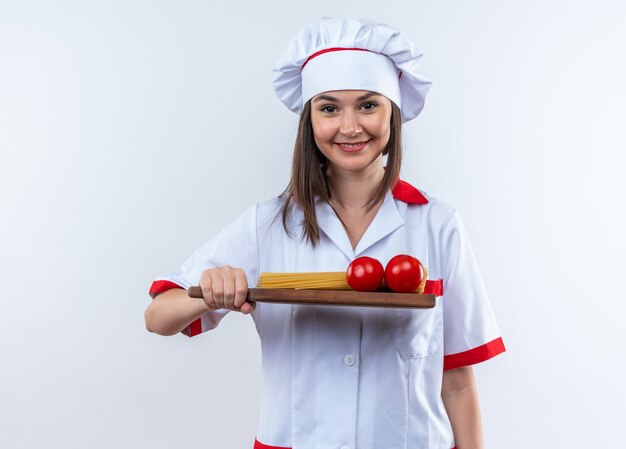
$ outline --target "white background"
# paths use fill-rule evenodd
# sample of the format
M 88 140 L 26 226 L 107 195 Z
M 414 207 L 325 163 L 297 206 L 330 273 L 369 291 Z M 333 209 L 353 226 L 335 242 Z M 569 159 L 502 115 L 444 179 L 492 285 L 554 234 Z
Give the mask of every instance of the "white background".
M 154 276 L 177 268 L 189 254 L 250 205 L 277 195 L 287 184 L 297 117 L 278 102 L 271 87 L 271 68 L 290 37 L 307 24 L 323 16 L 363 16 L 383 21 L 403 31 L 424 53 L 424 70 L 434 82 L 423 114 L 404 128 L 406 151 L 403 178 L 458 209 L 468 230 L 509 352 L 475 368 L 479 384 L 487 449 L 620 448 L 626 411 L 623 255 L 626 250 L 624 207 L 626 68 L 626 8 L 622 1 L 422 1 L 401 2 L 317 0 L 313 2 L 92 1 L 0 1 L 0 436 L 1 448 L 251 448 L 258 414 L 260 362 L 259 344 L 250 318 L 231 314 L 216 331 L 195 338 L 158 336 L 145 331 L 142 314 L 149 301 L 147 290 Z

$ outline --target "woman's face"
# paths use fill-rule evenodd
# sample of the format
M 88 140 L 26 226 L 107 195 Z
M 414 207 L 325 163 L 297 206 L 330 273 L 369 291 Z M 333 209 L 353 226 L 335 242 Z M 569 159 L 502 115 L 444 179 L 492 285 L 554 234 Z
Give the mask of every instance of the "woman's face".
M 315 142 L 322 153 L 326 156 L 330 169 L 351 172 L 362 172 L 371 167 L 374 162 L 382 163 L 381 155 L 389 140 L 391 127 L 390 123 L 392 106 L 390 100 L 378 93 L 359 90 L 342 90 L 325 92 L 317 95 L 311 99 L 311 119 Z

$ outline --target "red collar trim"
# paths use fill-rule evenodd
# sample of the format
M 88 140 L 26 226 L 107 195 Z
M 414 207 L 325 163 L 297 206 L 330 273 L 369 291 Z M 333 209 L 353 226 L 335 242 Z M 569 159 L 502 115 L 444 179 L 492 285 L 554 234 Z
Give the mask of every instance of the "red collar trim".
M 428 204 L 428 201 L 424 195 L 416 188 L 407 182 L 402 180 L 399 180 L 392 190 L 392 194 L 394 198 L 400 200 L 409 204 Z

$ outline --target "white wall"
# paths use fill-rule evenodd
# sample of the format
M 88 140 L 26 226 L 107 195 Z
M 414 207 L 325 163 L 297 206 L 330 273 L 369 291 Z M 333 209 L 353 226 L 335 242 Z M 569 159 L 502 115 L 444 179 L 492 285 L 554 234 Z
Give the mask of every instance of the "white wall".
M 621 1 L 423 1 L 382 3 L 377 0 L 295 2 L 111 1 L 14 1 L 0 1 L 0 286 L 0 448 L 94 448 L 251 447 L 258 413 L 260 361 L 259 344 L 250 319 L 231 314 L 216 331 L 195 338 L 155 336 L 144 329 L 143 318 L 152 276 L 177 268 L 188 254 L 249 205 L 276 195 L 286 186 L 297 117 L 280 105 L 271 88 L 271 69 L 287 40 L 303 26 L 322 16 L 364 15 L 402 29 L 425 52 L 424 67 L 434 83 L 424 113 L 404 128 L 407 147 L 404 178 L 459 209 L 466 223 L 509 352 L 477 367 L 487 447 L 517 449 L 567 447 L 571 449 L 619 447 L 621 419 L 626 416 L 623 343 L 625 226 L 624 207 L 626 68 L 624 53 L 626 10 Z

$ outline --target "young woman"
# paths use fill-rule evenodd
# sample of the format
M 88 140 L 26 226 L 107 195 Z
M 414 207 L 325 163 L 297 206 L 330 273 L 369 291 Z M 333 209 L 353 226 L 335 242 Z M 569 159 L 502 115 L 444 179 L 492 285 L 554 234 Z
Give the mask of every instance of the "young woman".
M 399 179 L 401 160 L 401 123 L 419 115 L 430 83 L 418 72 L 420 55 L 400 33 L 385 25 L 362 19 L 324 19 L 307 27 L 292 39 L 275 69 L 275 88 L 280 100 L 301 116 L 294 153 L 291 182 L 282 196 L 253 206 L 192 255 L 179 270 L 156 279 L 149 291 L 154 299 L 145 313 L 147 329 L 165 336 L 183 332 L 191 337 L 214 328 L 229 310 L 252 315 L 261 340 L 263 359 L 263 394 L 255 448 L 340 449 L 397 448 L 464 449 L 483 448 L 478 396 L 471 366 L 505 351 L 462 222 L 454 209 Z M 413 254 L 430 270 L 426 290 L 439 296 L 435 308 L 427 310 L 246 303 L 247 288 L 255 285 L 260 272 L 344 271 L 353 258 L 366 255 L 385 263 L 398 254 Z M 200 284 L 205 299 L 190 299 L 185 289 Z

